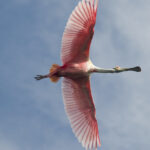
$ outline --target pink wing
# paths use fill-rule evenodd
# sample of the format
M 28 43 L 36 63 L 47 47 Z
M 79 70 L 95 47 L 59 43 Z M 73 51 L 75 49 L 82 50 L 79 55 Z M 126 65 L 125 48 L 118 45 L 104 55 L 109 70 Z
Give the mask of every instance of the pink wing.
M 96 115 L 95 107 L 93 101 L 91 93 L 89 77 L 85 77 L 76 80 L 67 78 L 65 78 L 64 77 L 62 86 L 64 103 L 66 112 L 68 116 L 69 120 L 71 124 L 72 129 L 74 133 L 78 139 L 86 149 L 97 149 L 97 145 L 101 146 L 100 145 L 100 142 L 98 128 L 96 117 L 95 115 Z
M 82 0 L 74 10 L 71 15 L 67 23 L 63 36 L 62 40 L 62 44 L 61 59 L 63 64 L 70 62 L 79 62 L 88 60 L 89 56 L 89 49 L 90 45 L 94 32 L 94 28 L 96 21 L 96 17 L 98 2 L 98 0 L 96 0 L 96 2 L 94 5 L 94 0 L 87 0 L 89 1 Z

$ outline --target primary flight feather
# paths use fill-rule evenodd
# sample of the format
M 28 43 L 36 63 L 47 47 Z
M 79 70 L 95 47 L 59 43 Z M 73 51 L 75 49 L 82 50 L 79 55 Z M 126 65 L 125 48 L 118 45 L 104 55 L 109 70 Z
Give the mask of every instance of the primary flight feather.
M 98 4 L 98 0 L 81 0 L 78 4 L 70 16 L 64 31 L 62 41 L 61 58 L 62 62 L 62 66 L 56 65 L 58 64 L 53 64 L 50 70 L 50 73 L 46 75 L 37 75 L 35 78 L 38 80 L 45 78 L 50 78 L 52 82 L 57 82 L 61 76 L 63 78 L 62 85 L 63 97 L 65 109 L 71 125 L 73 131 L 75 135 L 84 148 L 89 149 L 98 149 L 96 147 L 101 145 L 99 135 L 98 126 L 96 118 L 96 112 L 91 92 L 90 83 L 90 75 L 95 72 L 102 73 L 117 73 L 125 71 L 134 71 L 139 72 L 142 70 L 139 66 L 131 68 L 123 68 L 117 67 L 110 69 L 105 69 L 97 67 L 92 63 L 89 57 L 90 44 L 94 34 L 94 28 L 96 21 L 97 10 Z

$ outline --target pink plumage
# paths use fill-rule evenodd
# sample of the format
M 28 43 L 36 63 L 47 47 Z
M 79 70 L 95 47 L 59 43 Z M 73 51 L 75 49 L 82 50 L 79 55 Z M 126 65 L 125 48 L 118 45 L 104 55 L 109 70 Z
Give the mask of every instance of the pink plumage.
M 71 125 L 72 128 L 74 133 L 78 139 L 86 149 L 96 149 L 98 144 L 100 147 L 100 141 L 99 137 L 97 121 L 95 115 L 95 108 L 92 97 L 91 92 L 90 86 L 89 77 L 83 78 L 77 79 L 73 79 L 65 78 L 64 77 L 62 86 L 64 103 L 66 112 L 70 121 Z
M 62 47 L 61 54 L 62 66 L 56 65 L 58 64 L 53 64 L 50 70 L 50 73 L 46 75 L 37 75 L 35 78 L 38 80 L 45 78 L 50 78 L 52 82 L 57 82 L 60 77 L 64 77 L 62 85 L 63 97 L 65 108 L 67 114 L 73 131 L 78 140 L 79 140 L 86 149 L 97 149 L 97 147 L 101 145 L 99 137 L 98 126 L 96 118 L 96 112 L 94 104 L 91 93 L 90 84 L 90 75 L 95 72 L 102 73 L 117 73 L 125 71 L 134 71 L 139 72 L 142 70 L 139 66 L 131 68 L 125 68 L 117 67 L 110 69 L 105 69 L 96 67 L 91 61 L 89 57 L 89 51 L 91 42 L 94 32 L 94 28 L 96 21 L 96 17 L 98 4 L 98 0 L 82 0 L 75 8 L 70 16 L 64 31 L 62 41 Z
M 63 64 L 65 64 L 71 62 L 78 62 L 85 61 L 89 59 L 89 50 L 91 42 L 94 32 L 94 27 L 96 22 L 97 4 L 98 4 L 97 2 L 94 6 L 94 0 L 89 0 L 91 1 L 87 2 L 84 0 L 81 1 L 83 2 L 79 2 L 78 5 L 71 14 L 66 26 L 63 36 L 62 40 L 62 44 L 61 59 Z
M 65 108 L 67 114 L 69 119 L 74 133 L 78 139 L 86 149 L 97 149 L 97 145 L 101 146 L 100 145 L 100 141 L 99 137 L 97 121 L 95 115 L 95 108 L 92 97 L 91 93 L 89 77 L 86 77 L 78 79 L 70 79 L 65 77 L 63 80 L 62 88 L 63 92 L 63 96 Z M 91 42 L 94 32 L 94 28 L 96 21 L 97 7 L 98 3 L 94 4 L 94 0 L 87 1 L 83 0 L 81 1 L 72 13 L 69 19 L 64 32 L 62 40 L 62 44 L 61 59 L 63 64 L 78 63 L 89 60 L 89 50 Z

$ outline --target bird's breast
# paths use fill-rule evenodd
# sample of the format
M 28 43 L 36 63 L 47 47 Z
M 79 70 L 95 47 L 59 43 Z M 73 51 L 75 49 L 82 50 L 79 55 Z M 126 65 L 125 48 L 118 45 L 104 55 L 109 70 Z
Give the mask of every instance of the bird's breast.
M 73 78 L 77 78 L 85 76 L 89 76 L 90 72 L 90 71 L 93 66 L 92 62 L 89 60 L 88 61 L 79 63 L 74 63 L 66 64 L 63 66 L 62 67 L 61 72 L 61 76 Z

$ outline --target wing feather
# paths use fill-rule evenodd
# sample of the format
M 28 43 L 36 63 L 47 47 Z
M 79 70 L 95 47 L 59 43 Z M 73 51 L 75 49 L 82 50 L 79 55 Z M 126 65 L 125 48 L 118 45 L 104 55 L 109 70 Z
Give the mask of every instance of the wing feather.
M 70 62 L 78 62 L 86 60 L 89 58 L 89 49 L 90 45 L 94 32 L 94 28 L 96 21 L 96 16 L 98 3 L 96 2 L 94 5 L 94 0 L 88 0 L 90 1 L 81 0 L 83 1 L 79 2 L 75 9 L 73 11 L 69 18 L 63 34 L 62 42 L 61 59 L 63 64 Z
M 95 114 L 96 114 L 95 109 L 95 108 L 91 93 L 89 77 L 85 77 L 83 78 L 76 79 L 64 78 L 63 81 L 62 87 L 63 93 L 63 97 L 65 109 L 69 119 L 72 129 L 75 134 L 77 138 L 82 144 L 86 149 L 97 149 L 97 145 L 101 146 L 100 145 L 100 142 L 98 130 L 98 126 Z

